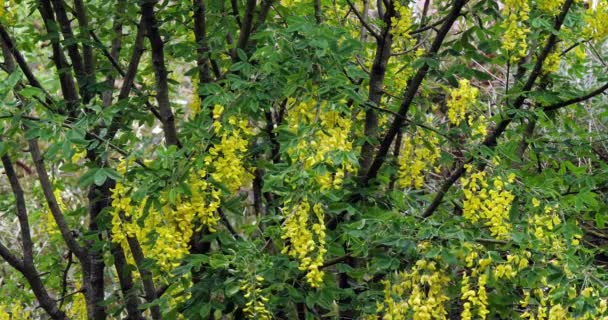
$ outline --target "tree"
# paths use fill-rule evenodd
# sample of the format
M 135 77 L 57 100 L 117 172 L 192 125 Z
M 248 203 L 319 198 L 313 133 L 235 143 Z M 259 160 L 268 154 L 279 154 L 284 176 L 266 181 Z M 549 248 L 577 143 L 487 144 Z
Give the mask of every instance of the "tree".
M 351 1 L 301 0 L 185 1 L 6 0 L 0 8 L 0 41 L 3 52 L 0 117 L 0 152 L 4 177 L 0 203 L 0 319 L 42 318 L 63 319 L 445 319 L 608 319 L 606 259 L 608 179 L 607 77 L 608 1 L 538 0 Z

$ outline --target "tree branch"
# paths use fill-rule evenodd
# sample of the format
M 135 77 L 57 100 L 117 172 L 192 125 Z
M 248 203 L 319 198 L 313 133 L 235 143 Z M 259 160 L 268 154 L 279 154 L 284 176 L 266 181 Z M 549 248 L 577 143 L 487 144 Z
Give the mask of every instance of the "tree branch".
M 362 181 L 363 185 L 367 185 L 369 181 L 377 176 L 380 168 L 384 162 L 390 147 L 397 133 L 402 127 L 404 119 L 415 96 L 430 67 L 426 62 L 418 70 L 413 78 L 409 81 L 401 104 L 398 113 L 403 117 L 396 117 L 392 123 L 390 128 L 382 142 L 370 167 Z M 453 24 L 460 15 L 461 11 L 467 0 L 455 0 L 453 5 L 446 19 L 438 33 L 425 57 L 432 58 L 436 55 Z
M 150 42 L 151 48 L 152 62 L 155 73 L 157 94 L 156 97 L 164 131 L 165 141 L 167 145 L 174 145 L 181 147 L 175 125 L 173 112 L 170 105 L 167 72 L 165 64 L 164 49 L 164 44 L 160 34 L 158 23 L 155 16 L 154 9 L 157 0 L 144 0 L 141 4 L 142 18 L 147 30 L 147 36 Z
M 582 96 L 570 99 L 551 105 L 542 107 L 543 111 L 552 111 L 578 103 L 585 101 L 603 93 L 608 90 L 608 82 L 602 86 Z
M 524 103 L 526 98 L 526 94 L 531 90 L 538 77 L 542 74 L 542 69 L 544 62 L 553 49 L 557 41 L 557 34 L 552 32 L 549 37 L 543 49 L 538 57 L 533 69 L 515 101 L 512 109 L 517 111 Z M 444 183 L 429 206 L 424 212 L 422 216 L 427 217 L 431 216 L 439 206 L 443 198 L 449 189 L 465 172 L 464 167 L 465 163 L 462 163 L 448 178 Z M 513 119 L 513 116 L 507 115 L 497 126 L 492 134 L 491 134 L 483 141 L 482 145 L 491 148 L 495 147 L 498 139 L 506 129 Z M 556 20 L 554 26 L 554 30 L 559 31 L 574 0 L 566 0 L 559 15 Z M 466 163 L 473 161 L 470 158 Z

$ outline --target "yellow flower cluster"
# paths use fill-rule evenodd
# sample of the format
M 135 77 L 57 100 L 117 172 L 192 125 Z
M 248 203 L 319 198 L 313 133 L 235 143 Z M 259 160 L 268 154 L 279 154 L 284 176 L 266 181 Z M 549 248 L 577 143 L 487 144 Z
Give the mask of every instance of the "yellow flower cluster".
M 0 20 L 10 26 L 12 26 L 15 22 L 15 15 L 16 7 L 15 0 L 0 0 Z
M 287 150 L 288 154 L 302 163 L 305 170 L 309 169 L 318 164 L 324 164 L 331 167 L 335 165 L 330 156 L 332 152 L 347 152 L 352 150 L 352 141 L 350 137 L 352 122 L 350 118 L 331 108 L 327 101 L 318 103 L 312 99 L 295 105 L 289 112 L 287 117 L 288 129 L 295 134 L 301 134 L 303 130 L 307 136 L 301 137 L 297 145 Z M 323 175 L 317 175 L 316 178 L 322 190 L 340 188 L 347 173 L 353 173 L 356 169 L 352 162 L 344 161 L 332 172 L 328 172 Z M 295 99 L 289 99 L 288 104 L 295 104 Z
M 295 204 L 290 208 L 285 208 L 285 221 L 282 230 L 282 239 L 289 239 L 290 243 L 281 252 L 299 260 L 299 269 L 303 271 L 307 270 L 306 278 L 311 287 L 319 287 L 323 282 L 324 272 L 319 269 L 323 264 L 324 255 L 327 251 L 325 238 L 326 236 L 325 229 L 324 214 L 321 205 L 317 203 L 312 208 L 316 222 L 311 222 L 311 208 L 307 200 L 303 200 L 299 204 Z
M 199 80 L 197 77 L 193 77 L 192 80 L 192 99 L 189 106 L 192 113 L 192 116 L 196 116 L 201 110 L 202 106 L 201 105 L 202 103 L 200 98 L 198 94 L 199 86 Z
M 564 2 L 564 0 L 536 0 L 537 5 L 540 10 L 549 14 L 554 15 L 558 14 Z
M 189 201 L 185 200 L 179 201 L 176 210 L 177 210 L 176 219 L 181 228 L 185 229 L 190 226 L 190 221 L 194 220 L 194 214 L 199 219 L 202 225 L 207 227 L 210 232 L 216 232 L 215 228 L 221 218 L 216 213 L 221 204 L 221 191 L 213 187 L 207 182 L 205 178 L 207 174 L 205 170 L 199 170 L 197 174 L 191 174 L 188 181 L 191 189 L 191 195 Z
M 532 202 L 534 208 L 540 208 L 540 212 L 535 213 L 528 218 L 528 232 L 533 235 L 540 243 L 536 245 L 539 249 L 556 256 L 557 258 L 556 263 L 561 264 L 561 258 L 566 250 L 568 250 L 568 242 L 574 246 L 578 246 L 580 243 L 581 234 L 573 234 L 569 239 L 565 238 L 562 234 L 556 231 L 562 223 L 562 221 L 559 215 L 557 205 L 553 206 L 548 205 L 541 207 L 541 202 L 537 199 L 533 197 Z M 572 273 L 567 267 L 567 265 L 563 265 L 564 271 L 567 275 L 572 275 Z
M 499 264 L 495 267 L 494 272 L 494 277 L 497 279 L 511 279 L 515 277 L 517 273 L 528 266 L 529 262 L 528 258 L 530 258 L 531 254 L 529 251 L 525 251 L 525 253 L 521 255 L 507 255 L 507 262 Z
M 468 123 L 471 129 L 471 137 L 474 138 L 482 138 L 486 136 L 487 135 L 487 131 L 486 118 L 484 115 L 479 115 L 476 119 L 472 116 L 468 116 Z
M 404 138 L 404 144 L 401 150 L 398 162 L 399 168 L 397 180 L 398 186 L 402 188 L 413 186 L 418 189 L 423 187 L 425 174 L 429 169 L 434 167 L 436 172 L 440 171 L 440 167 L 435 165 L 441 154 L 440 141 L 438 135 L 432 132 L 418 128 L 413 135 L 406 135 Z
M 561 59 L 561 50 L 556 49 L 551 53 L 547 56 L 543 69 L 543 73 L 547 74 L 552 73 L 559 71 Z
M 377 302 L 377 312 L 384 312 L 382 320 L 399 320 L 412 319 L 416 320 L 437 319 L 445 319 L 448 313 L 445 305 L 449 298 L 446 290 L 450 281 L 447 269 L 438 265 L 435 261 L 428 261 L 423 259 L 417 261 L 409 272 L 404 271 L 399 273 L 396 280 L 393 284 L 388 280 L 383 280 L 384 288 L 384 302 Z
M 2 302 L 0 305 L 0 320 L 22 320 L 31 319 L 31 311 L 25 311 L 23 307 L 20 303 L 8 303 Z
M 471 86 L 469 80 L 465 79 L 459 80 L 459 87 L 455 89 L 448 89 L 449 98 L 447 102 L 448 110 L 448 117 L 451 123 L 457 126 L 459 126 L 462 120 L 465 119 L 466 112 L 477 103 L 477 98 L 480 91 L 476 88 Z
M 462 179 L 462 185 L 464 196 L 464 201 L 463 216 L 473 223 L 480 221 L 484 221 L 489 228 L 491 235 L 498 239 L 508 239 L 511 231 L 511 225 L 509 221 L 509 213 L 514 196 L 511 192 L 506 189 L 505 183 L 501 177 L 496 177 L 493 181 L 491 187 L 487 181 L 485 171 L 471 173 L 473 167 L 467 164 L 466 168 L 471 177 Z M 510 183 L 515 179 L 511 174 L 507 182 Z
M 240 289 L 245 292 L 244 296 L 248 301 L 245 306 L 244 311 L 248 319 L 264 320 L 268 320 L 272 319 L 272 315 L 266 307 L 266 303 L 270 300 L 262 294 L 262 289 L 259 287 L 263 284 L 264 278 L 258 275 L 253 281 L 241 281 L 241 285 Z
M 244 164 L 244 160 L 247 156 L 248 146 L 248 140 L 245 138 L 253 133 L 248 126 L 248 121 L 243 119 L 240 120 L 233 116 L 228 117 L 228 128 L 220 121 L 224 108 L 220 105 L 215 105 L 213 110 L 214 126 L 214 132 L 220 137 L 221 141 L 210 148 L 209 153 L 204 160 L 209 169 L 210 175 L 213 180 L 226 186 L 230 192 L 234 193 L 241 187 L 249 185 L 252 181 L 253 175 L 248 172 Z
M 145 256 L 155 259 L 163 272 L 179 266 L 179 260 L 189 252 L 189 242 L 193 233 L 192 220 L 195 212 L 190 212 L 188 217 L 182 217 L 175 215 L 176 211 L 172 210 L 168 205 L 162 208 L 162 213 L 151 206 L 147 209 L 150 211 L 146 214 L 146 198 L 138 204 L 130 198 L 130 190 L 123 184 L 118 182 L 112 192 L 112 228 L 113 242 L 121 244 L 126 253 L 131 252 L 128 245 L 127 237 L 132 237 L 139 240 Z M 127 254 L 127 257 L 131 260 L 132 256 Z M 143 219 L 143 223 L 138 222 Z
M 66 313 L 69 319 L 86 320 L 87 318 L 87 314 L 86 303 L 85 298 L 83 293 L 79 293 L 74 296 L 70 305 L 66 309 Z
M 42 221 L 41 219 L 41 224 L 44 229 L 46 235 L 47 233 L 50 237 L 59 236 L 60 232 L 57 225 L 53 215 L 47 205 Z M 60 189 L 55 189 L 53 193 L 62 212 L 64 212 L 67 208 L 62 198 Z
M 188 197 L 179 196 L 172 205 L 165 193 L 161 194 L 162 208 L 146 207 L 147 198 L 137 203 L 131 198 L 132 188 L 119 181 L 112 191 L 112 227 L 113 241 L 122 245 L 126 253 L 130 252 L 126 237 L 134 237 L 140 241 L 145 256 L 155 259 L 162 271 L 169 271 L 178 266 L 182 257 L 189 253 L 189 244 L 194 232 L 194 222 L 198 221 L 213 233 L 220 219 L 216 211 L 221 205 L 221 190 L 207 180 L 210 178 L 226 187 L 230 193 L 234 193 L 251 182 L 252 176 L 245 168 L 244 161 L 247 150 L 247 140 L 242 137 L 252 134 L 245 120 L 239 120 L 235 117 L 228 118 L 229 129 L 220 122 L 224 107 L 216 105 L 213 111 L 214 123 L 214 131 L 220 138 L 220 142 L 210 148 L 209 153 L 205 158 L 206 170 L 200 170 L 190 173 L 188 181 L 192 194 Z M 125 174 L 127 163 L 123 161 L 118 167 L 118 172 Z
M 399 59 L 392 59 L 388 61 L 386 73 L 392 76 L 385 80 L 385 84 L 390 91 L 388 92 L 400 92 L 407 86 L 407 82 L 414 74 L 415 70 L 412 65 L 412 62 L 423 55 L 425 51 L 421 47 L 415 51 L 405 54 L 399 56 Z M 397 48 L 396 50 L 401 50 Z
M 413 38 L 410 34 L 411 29 L 412 25 L 412 12 L 411 8 L 406 5 L 401 5 L 399 1 L 395 1 L 395 10 L 397 14 L 397 17 L 392 17 L 391 20 L 392 28 L 390 31 L 393 36 L 393 43 L 398 51 L 404 50 L 410 46 L 413 42 Z
M 489 267 L 492 263 L 492 259 L 488 257 L 478 259 L 478 253 L 483 247 L 477 244 L 465 243 L 464 247 L 468 252 L 465 258 L 466 267 L 471 269 L 470 276 L 464 271 L 461 282 L 461 299 L 463 302 L 463 310 L 461 314 L 461 320 L 472 320 L 476 314 L 481 319 L 485 319 L 489 313 L 487 291 L 486 286 L 488 281 Z M 477 278 L 477 290 L 473 285 L 472 280 Z
M 489 310 L 487 308 L 488 304 L 486 286 L 488 278 L 486 273 L 481 273 L 477 279 L 477 290 L 475 290 L 471 287 L 470 278 L 466 273 L 464 273 L 461 282 L 461 300 L 463 300 L 463 310 L 461 314 L 461 320 L 469 320 L 473 319 L 473 308 L 476 308 L 476 313 L 480 319 L 486 319 Z
M 595 8 L 589 8 L 586 13 L 584 20 L 586 25 L 583 31 L 586 37 L 590 38 L 597 41 L 601 41 L 607 37 L 608 37 L 608 23 L 605 22 L 608 21 L 608 0 L 598 0 Z
M 503 14 L 507 18 L 503 21 L 502 26 L 505 30 L 502 44 L 502 48 L 509 53 L 511 63 L 516 62 L 527 55 L 527 36 L 530 32 L 530 30 L 526 25 L 529 18 L 529 13 L 530 9 L 528 0 L 506 0 L 504 3 Z

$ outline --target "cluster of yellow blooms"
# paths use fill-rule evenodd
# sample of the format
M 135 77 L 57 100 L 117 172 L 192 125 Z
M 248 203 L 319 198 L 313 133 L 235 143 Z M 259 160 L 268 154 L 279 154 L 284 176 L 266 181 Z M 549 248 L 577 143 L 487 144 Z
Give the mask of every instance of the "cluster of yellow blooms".
M 311 287 L 319 287 L 323 282 L 324 272 L 319 269 L 323 264 L 324 255 L 327 251 L 325 238 L 326 236 L 325 229 L 324 214 L 321 205 L 317 203 L 312 208 L 316 222 L 311 222 L 311 208 L 307 200 L 303 200 L 299 204 L 295 204 L 290 208 L 283 209 L 286 217 L 282 231 L 282 239 L 289 239 L 290 243 L 281 252 L 299 260 L 299 269 L 303 271 L 307 270 L 306 278 Z M 312 228 L 309 227 L 312 223 Z
M 384 302 L 377 302 L 377 312 L 383 312 L 382 320 L 399 320 L 412 319 L 416 320 L 437 319 L 445 319 L 447 314 L 446 303 L 450 299 L 447 295 L 447 288 L 450 281 L 447 269 L 441 266 L 435 261 L 428 261 L 423 259 L 417 261 L 415 265 L 411 268 L 410 272 L 404 271 L 399 273 L 395 282 L 392 283 L 388 280 L 383 280 L 384 288 Z
M 74 296 L 70 305 L 66 307 L 66 313 L 69 319 L 86 320 L 87 318 L 87 314 L 86 303 L 85 298 L 83 293 L 79 293 Z
M 221 191 L 208 181 L 209 177 L 218 183 L 226 187 L 229 192 L 233 193 L 243 186 L 251 183 L 252 176 L 245 167 L 244 160 L 247 150 L 247 140 L 243 137 L 252 134 L 245 120 L 238 120 L 232 115 L 227 121 L 231 128 L 227 130 L 220 120 L 224 107 L 217 105 L 213 109 L 214 131 L 221 141 L 213 146 L 205 158 L 206 169 L 190 173 L 188 181 L 192 193 L 188 198 L 178 197 L 174 206 L 168 203 L 166 195 L 160 194 L 163 205 L 160 211 L 152 206 L 146 207 L 146 199 L 138 203 L 132 200 L 130 196 L 132 190 L 119 181 L 112 192 L 112 224 L 113 242 L 122 244 L 126 252 L 130 252 L 128 248 L 127 237 L 133 237 L 140 240 L 145 256 L 156 260 L 162 271 L 168 271 L 178 266 L 180 259 L 189 252 L 189 243 L 194 231 L 194 223 L 197 219 L 213 233 L 220 219 L 216 210 L 221 206 Z M 119 172 L 124 173 L 127 165 L 123 162 L 118 168 Z
M 556 303 L 551 297 L 554 292 L 559 290 L 561 286 L 549 286 L 545 289 L 541 288 L 537 288 L 533 290 L 523 290 L 523 299 L 519 302 L 522 309 L 525 310 L 520 316 L 521 319 L 538 320 L 559 320 L 588 319 L 595 319 L 604 320 L 608 319 L 606 312 L 608 308 L 608 304 L 606 298 L 600 298 L 598 292 L 592 287 L 587 287 L 578 292 L 574 286 L 568 288 L 568 298 L 573 299 L 579 296 L 587 298 L 593 298 L 594 302 L 594 308 L 588 309 L 583 315 L 576 315 L 560 303 Z M 533 309 L 534 305 L 530 303 L 533 295 L 537 304 L 537 308 Z
M 201 111 L 202 107 L 202 102 L 198 94 L 199 86 L 199 80 L 197 77 L 193 77 L 192 80 L 192 84 L 193 90 L 192 88 L 193 93 L 192 100 L 189 106 L 193 116 L 197 115 Z
M 352 122 L 350 118 L 342 115 L 339 111 L 331 109 L 327 101 L 318 103 L 312 99 L 295 105 L 289 112 L 287 118 L 288 129 L 297 135 L 302 128 L 313 129 L 307 133 L 309 137 L 301 137 L 297 145 L 287 150 L 288 154 L 302 163 L 305 170 L 309 169 L 318 164 L 335 165 L 329 155 L 333 152 L 347 152 L 352 150 L 352 141 L 350 137 Z M 354 173 L 356 169 L 352 162 L 344 161 L 335 170 L 334 175 L 330 172 L 317 176 L 317 180 L 322 190 L 333 188 L 337 189 L 341 187 L 346 173 Z M 288 105 L 294 104 L 296 100 L 289 98 Z
M 244 296 L 248 301 L 245 306 L 244 311 L 248 319 L 268 320 L 272 319 L 272 315 L 266 307 L 266 303 L 269 301 L 268 298 L 262 295 L 262 290 L 260 287 L 264 281 L 264 277 L 257 275 L 253 281 L 242 280 L 241 283 L 240 290 L 246 292 Z
M 530 30 L 526 25 L 529 19 L 529 14 L 530 8 L 527 0 L 506 0 L 504 3 L 503 14 L 507 18 L 502 22 L 502 27 L 506 30 L 503 39 L 502 48 L 509 53 L 511 62 L 516 62 L 527 55 L 527 36 L 530 32 Z
M 534 208 L 540 208 L 540 212 L 531 215 L 528 219 L 528 232 L 534 236 L 540 243 L 536 245 L 540 248 L 538 249 L 552 254 L 559 258 L 563 256 L 562 253 L 568 249 L 567 240 L 574 246 L 578 246 L 580 243 L 581 234 L 573 234 L 569 240 L 565 238 L 559 233 L 554 232 L 563 223 L 557 211 L 558 207 L 557 205 L 553 206 L 547 205 L 541 208 L 541 202 L 535 198 L 532 199 L 532 204 Z M 571 274 L 566 265 L 564 265 L 565 271 L 567 274 Z
M 25 311 L 23 307 L 20 303 L 8 303 L 2 302 L 0 305 L 0 320 L 20 320 L 31 319 L 31 311 Z
M 597 41 L 600 41 L 608 37 L 608 23 L 605 22 L 608 21 L 608 0 L 598 0 L 595 8 L 590 8 L 588 9 L 584 18 L 586 25 L 584 31 L 585 37 L 587 37 Z
M 511 192 L 506 189 L 505 183 L 501 177 L 496 177 L 492 182 L 492 186 L 490 186 L 487 180 L 485 171 L 471 173 L 473 166 L 467 164 L 466 169 L 470 174 L 470 178 L 462 178 L 462 185 L 464 197 L 463 216 L 468 220 L 475 223 L 481 220 L 489 227 L 491 235 L 498 239 L 508 239 L 511 231 L 511 225 L 509 221 L 509 213 L 514 196 Z M 513 174 L 508 177 L 508 183 L 512 183 L 515 178 Z
M 466 119 L 466 112 L 477 103 L 477 98 L 480 91 L 476 88 L 471 86 L 469 80 L 465 79 L 458 80 L 459 86 L 458 88 L 448 90 L 449 98 L 447 102 L 448 110 L 448 118 L 453 125 L 459 126 L 462 120 Z
M 10 26 L 14 24 L 15 20 L 15 10 L 16 12 L 15 4 L 15 0 L 0 0 L 0 20 Z
M 60 232 L 53 215 L 47 205 L 43 218 L 42 216 L 40 225 L 44 228 L 44 233 L 52 237 L 59 236 Z M 61 195 L 61 190 L 56 188 L 53 192 L 57 201 L 58 205 L 63 213 L 67 208 L 65 204 Z
M 135 238 L 139 240 L 145 256 L 155 259 L 162 271 L 168 271 L 179 265 L 179 259 L 188 254 L 190 237 L 192 236 L 192 219 L 195 212 L 190 212 L 188 217 L 181 217 L 168 205 L 162 208 L 161 213 L 150 205 L 146 214 L 146 199 L 138 203 L 132 200 L 130 194 L 131 190 L 122 183 L 118 182 L 112 192 L 112 230 L 113 242 L 121 244 L 126 253 L 130 253 L 127 238 Z M 127 254 L 127 258 L 132 261 L 132 255 Z M 140 225 L 140 219 L 144 219 Z
M 545 61 L 543 69 L 543 73 L 547 74 L 552 73 L 554 73 L 558 71 L 560 67 L 561 57 L 561 50 L 557 49 L 560 47 L 557 47 L 553 52 L 548 55 Z
M 399 92 L 403 90 L 407 85 L 407 81 L 414 75 L 415 71 L 413 67 L 412 62 L 423 55 L 425 51 L 421 48 L 409 53 L 399 56 L 399 59 L 390 59 L 387 65 L 387 71 L 386 73 L 392 75 L 387 80 L 385 84 L 390 91 L 394 92 Z
M 404 136 L 404 144 L 401 150 L 398 161 L 399 167 L 397 182 L 398 186 L 402 188 L 413 186 L 418 189 L 423 187 L 425 174 L 432 167 L 437 173 L 441 168 L 435 165 L 441 153 L 439 136 L 433 132 L 417 128 L 414 134 Z
M 464 248 L 468 251 L 464 260 L 466 267 L 471 269 L 469 274 L 465 271 L 462 277 L 461 284 L 461 299 L 463 302 L 463 309 L 461 316 L 461 320 L 472 320 L 476 314 L 479 319 L 486 319 L 489 312 L 488 306 L 487 285 L 490 276 L 493 275 L 495 279 L 499 279 L 504 278 L 509 279 L 515 277 L 518 271 L 528 266 L 528 260 L 530 253 L 526 251 L 523 255 L 508 255 L 506 263 L 497 264 L 493 271 L 489 267 L 492 263 L 491 257 L 479 258 L 479 253 L 482 246 L 475 244 L 465 243 Z M 477 289 L 474 288 L 472 279 L 476 279 L 476 283 Z
M 564 2 L 564 0 L 536 0 L 537 5 L 540 10 L 549 14 L 554 15 L 558 14 Z
M 191 189 L 191 195 L 189 201 L 180 201 L 176 208 L 177 212 L 176 216 L 178 225 L 184 229 L 189 227 L 189 225 L 195 216 L 200 220 L 201 224 L 207 227 L 210 232 L 215 232 L 215 229 L 220 219 L 216 213 L 221 203 L 221 191 L 212 187 L 210 183 L 206 181 L 206 170 L 199 170 L 197 174 L 192 173 L 189 177 L 188 181 Z
M 412 10 L 406 5 L 401 5 L 398 0 L 395 3 L 395 10 L 398 16 L 399 17 L 392 17 L 391 20 L 392 28 L 390 31 L 393 37 L 393 43 L 399 50 L 403 50 L 409 47 L 413 42 L 413 38 L 410 34 L 411 29 L 412 25 Z
M 477 316 L 481 319 L 486 319 L 488 312 L 489 314 L 488 305 L 488 300 L 486 286 L 488 278 L 486 273 L 481 273 L 477 279 L 477 290 L 472 289 L 469 276 L 464 272 L 461 282 L 461 300 L 463 300 L 463 310 L 461 314 L 461 320 L 471 320 L 473 317 L 473 308 L 475 308 Z
M 209 169 L 210 175 L 213 180 L 222 184 L 227 187 L 230 192 L 236 192 L 240 187 L 249 185 L 253 177 L 251 173 L 247 171 L 244 165 L 244 159 L 246 158 L 248 149 L 248 140 L 245 138 L 253 133 L 248 126 L 248 120 L 240 120 L 233 116 L 228 117 L 228 123 L 231 127 L 227 128 L 219 121 L 224 109 L 221 105 L 215 105 L 213 110 L 214 126 L 214 131 L 220 138 L 220 142 L 210 148 L 209 153 L 204 160 Z

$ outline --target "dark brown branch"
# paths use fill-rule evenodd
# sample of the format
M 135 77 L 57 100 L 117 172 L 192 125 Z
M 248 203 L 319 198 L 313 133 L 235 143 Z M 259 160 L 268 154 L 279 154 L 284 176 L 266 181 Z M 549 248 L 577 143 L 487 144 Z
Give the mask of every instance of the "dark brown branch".
M 253 18 L 256 5 L 256 0 L 247 0 L 246 4 L 245 11 L 239 34 L 239 38 L 238 38 L 236 46 L 232 53 L 232 59 L 235 60 L 238 58 L 237 49 L 245 49 L 250 36 L 253 29 Z
M 390 128 L 382 142 L 376 155 L 374 160 L 362 181 L 364 185 L 377 176 L 380 168 L 384 162 L 390 147 L 398 131 L 402 129 L 403 119 L 407 114 L 411 104 L 430 67 L 425 62 L 418 70 L 412 79 L 408 83 L 406 91 L 398 112 L 402 117 L 396 117 L 393 121 Z M 466 0 L 455 0 L 451 10 L 433 42 L 429 50 L 425 55 L 426 58 L 434 58 L 442 44 L 453 24 L 459 16 Z
M 0 38 L 3 43 L 13 56 L 19 67 L 24 74 L 30 85 L 39 89 L 44 93 L 46 100 L 47 105 L 55 104 L 54 103 L 49 93 L 43 88 L 41 84 L 34 75 L 21 52 L 17 48 L 4 26 L 0 22 Z
M 62 49 L 59 39 L 60 37 L 57 31 L 57 25 L 50 2 L 47 0 L 41 0 L 39 3 L 39 11 L 44 21 L 46 30 L 51 42 L 52 52 L 52 58 L 58 73 L 62 92 L 67 106 L 68 114 L 75 115 L 76 109 L 78 105 L 79 97 L 75 85 L 74 80 L 69 70 L 69 65 Z
M 241 28 L 242 24 L 241 23 L 239 10 L 238 5 L 238 1 L 236 0 L 231 0 L 231 4 L 232 12 L 233 17 L 234 17 L 238 27 Z
M 24 194 L 24 192 L 21 186 L 9 156 L 6 154 L 1 158 L 5 173 L 9 181 L 16 203 L 16 215 L 18 219 L 20 227 L 21 240 L 23 249 L 23 259 L 24 265 L 28 265 L 33 266 L 33 243 L 31 238 L 27 212 Z
M 321 1 L 319 0 L 314 0 L 314 11 L 315 19 L 317 24 L 321 24 L 323 21 L 323 17 L 321 5 Z
M 21 187 L 9 156 L 5 154 L 2 157 L 2 162 L 16 201 L 17 213 L 21 231 L 21 240 L 24 252 L 23 262 L 13 255 L 4 245 L 0 244 L 0 255 L 12 266 L 17 270 L 22 273 L 28 282 L 39 304 L 52 319 L 67 319 L 66 314 L 58 308 L 56 303 L 49 295 L 34 265 L 33 255 L 32 251 L 33 245 L 31 238 L 23 189 Z
M 551 105 L 542 107 L 543 111 L 552 111 L 578 103 L 585 101 L 603 93 L 608 90 L 608 82 L 602 86 L 582 96 L 570 99 Z
M 135 237 L 131 236 L 127 236 L 127 241 L 133 255 L 138 270 L 141 276 L 145 292 L 146 300 L 149 303 L 153 302 L 156 298 L 156 291 L 153 278 L 151 271 L 145 268 L 144 263 L 145 258 L 141 247 L 138 241 Z M 150 308 L 153 320 L 161 320 L 161 315 L 159 306 L 155 305 Z
M 156 97 L 163 127 L 166 145 L 174 145 L 181 147 L 175 125 L 174 116 L 170 106 L 168 82 L 167 70 L 165 65 L 164 48 L 164 44 L 160 34 L 158 23 L 153 10 L 157 0 L 144 0 L 141 4 L 142 18 L 147 30 L 147 36 L 150 42 L 151 47 L 152 63 L 154 69 L 156 82 Z
M 67 49 L 68 54 L 70 58 L 72 67 L 76 76 L 80 92 L 83 97 L 87 96 L 87 99 L 82 99 L 88 101 L 90 95 L 87 91 L 86 84 L 86 78 L 82 58 L 71 27 L 71 23 L 62 0 L 42 0 L 47 3 L 45 6 L 51 7 L 51 2 L 57 18 L 57 23 L 60 29 L 64 39 L 65 46 Z
M 392 19 L 395 15 L 394 7 L 390 4 L 384 17 L 384 27 L 380 36 L 375 38 L 377 45 L 370 75 L 368 97 L 366 104 L 368 107 L 365 111 L 364 136 L 367 138 L 362 147 L 359 162 L 361 176 L 364 176 L 369 168 L 373 159 L 375 146 L 371 143 L 376 139 L 378 127 L 378 117 L 376 111 L 372 107 L 379 107 L 382 99 L 387 63 L 390 58 L 392 41 L 391 27 Z
M 126 13 L 126 9 L 127 5 L 126 0 L 119 0 L 116 5 L 117 11 L 113 23 L 113 35 L 110 52 L 107 52 L 105 46 L 101 46 L 104 54 L 110 61 L 114 67 L 121 67 L 117 64 L 122 47 L 123 29 L 123 17 Z M 108 89 L 102 93 L 102 104 L 104 107 L 108 107 L 112 104 L 115 81 L 115 77 L 113 73 L 110 72 L 106 78 L 106 82 Z M 99 45 L 101 43 L 91 29 L 91 36 Z M 118 71 L 124 78 L 124 72 L 119 68 Z
M 111 243 L 111 252 L 114 258 L 114 263 L 122 293 L 125 300 L 125 305 L 128 317 L 129 320 L 143 320 L 142 312 L 139 309 L 139 303 L 135 290 L 134 292 L 133 275 L 129 267 L 122 247 L 119 244 Z
M 69 249 L 78 257 L 81 262 L 87 259 L 85 251 L 76 240 L 67 223 L 59 206 L 56 198 L 53 192 L 54 189 L 47 172 L 39 147 L 37 139 L 31 139 L 29 142 L 29 150 L 31 154 L 33 162 L 37 172 L 42 190 L 50 210 L 56 222 L 64 240 Z
M 92 97 L 92 93 L 88 86 L 96 83 L 95 74 L 95 62 L 93 50 L 91 46 L 86 42 L 82 42 L 82 54 L 84 66 L 84 87 L 83 100 L 85 104 L 89 102 Z M 90 30 L 86 9 L 82 0 L 74 0 L 74 4 L 75 14 L 78 21 L 80 30 L 79 35 L 82 39 L 90 40 L 89 30 Z M 120 2 L 116 6 L 120 6 Z
M 197 44 L 197 63 L 199 79 L 199 86 L 211 82 L 211 77 L 209 69 L 209 58 L 210 50 L 207 43 L 206 28 L 206 8 L 204 0 L 192 0 L 193 6 L 194 30 L 195 39 Z M 196 92 L 202 104 L 206 97 L 198 92 Z
M 538 57 L 533 69 L 515 101 L 512 108 L 514 110 L 521 108 L 525 101 L 527 92 L 531 90 L 539 76 L 541 76 L 544 62 L 553 49 L 557 41 L 557 34 L 552 32 Z M 427 217 L 431 216 L 439 206 L 443 198 L 451 186 L 463 175 L 465 171 L 464 167 L 465 163 L 461 163 L 458 167 L 448 178 L 444 183 L 429 206 L 424 212 L 422 216 Z M 497 140 L 506 129 L 513 119 L 513 115 L 507 115 L 497 126 L 492 134 L 486 137 L 482 144 L 487 147 L 493 148 L 497 145 Z M 559 15 L 556 20 L 554 26 L 554 30 L 559 31 L 574 0 L 566 0 Z M 473 161 L 470 158 L 467 162 Z

